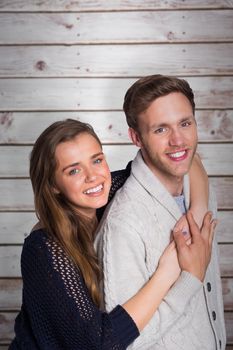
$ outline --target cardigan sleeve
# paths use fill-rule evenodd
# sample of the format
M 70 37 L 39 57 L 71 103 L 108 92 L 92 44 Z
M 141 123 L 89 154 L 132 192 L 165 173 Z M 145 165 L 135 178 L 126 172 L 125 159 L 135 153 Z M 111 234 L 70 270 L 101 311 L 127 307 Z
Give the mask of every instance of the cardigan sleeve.
M 138 331 L 136 325 L 126 311 L 119 305 L 108 314 L 100 311 L 92 301 L 80 272 L 68 258 L 60 246 L 55 242 L 50 240 L 44 236 L 41 240 L 41 231 L 32 232 L 33 238 L 29 237 L 24 245 L 21 262 L 23 281 L 23 308 L 28 320 L 28 327 L 31 331 L 39 349 L 70 349 L 95 350 L 99 349 L 104 350 L 116 350 L 125 349 L 138 335 Z M 20 316 L 17 321 L 20 322 Z M 16 338 L 20 336 L 16 334 Z

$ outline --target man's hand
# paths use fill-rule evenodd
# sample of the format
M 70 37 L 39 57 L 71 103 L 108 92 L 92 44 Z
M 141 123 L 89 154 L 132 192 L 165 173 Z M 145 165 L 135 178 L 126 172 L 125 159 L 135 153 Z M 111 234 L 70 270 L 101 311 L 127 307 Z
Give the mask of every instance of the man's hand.
M 180 268 L 196 276 L 199 280 L 203 281 L 205 276 L 206 270 L 210 261 L 212 248 L 212 243 L 214 235 L 214 230 L 218 221 L 212 220 L 212 216 L 211 212 L 207 212 L 204 218 L 203 223 L 201 230 L 198 227 L 192 216 L 191 212 L 187 212 L 187 220 L 189 225 L 189 229 L 191 237 L 191 244 L 187 245 L 184 237 L 181 230 L 173 231 L 174 240 L 175 240 Z

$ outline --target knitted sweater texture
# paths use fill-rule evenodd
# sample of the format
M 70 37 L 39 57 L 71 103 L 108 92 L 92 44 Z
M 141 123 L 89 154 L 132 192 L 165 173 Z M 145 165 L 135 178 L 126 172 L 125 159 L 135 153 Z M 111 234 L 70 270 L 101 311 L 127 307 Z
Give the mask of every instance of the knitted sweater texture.
M 122 304 L 137 292 L 150 278 L 156 268 L 161 255 L 169 243 L 172 229 L 181 215 L 180 209 L 172 196 L 145 164 L 139 151 L 132 163 L 132 173 L 123 186 L 116 194 L 105 212 L 98 229 L 98 234 L 95 242 L 100 261 L 102 262 L 104 275 L 103 292 L 106 310 L 110 310 L 118 304 Z M 205 279 L 203 283 L 184 270 L 180 276 L 164 298 L 159 307 L 148 324 L 134 343 L 128 347 L 133 350 L 219 350 L 225 349 L 226 340 L 224 320 L 222 295 L 217 242 L 215 237 L 213 244 L 211 261 L 207 270 Z M 189 208 L 189 186 L 188 177 L 184 176 L 184 189 L 185 207 Z M 216 218 L 216 199 L 211 189 L 209 207 Z
M 91 298 L 79 270 L 70 260 L 64 251 L 55 241 L 48 237 L 44 230 L 38 230 L 32 232 L 25 241 L 21 258 L 21 265 L 23 281 L 23 301 L 21 311 L 15 321 L 15 331 L 16 335 L 9 349 L 26 349 L 59 350 L 63 349 L 82 350 L 124 350 L 139 334 L 136 325 L 126 311 L 119 305 L 112 310 L 109 314 L 102 312 L 96 307 Z

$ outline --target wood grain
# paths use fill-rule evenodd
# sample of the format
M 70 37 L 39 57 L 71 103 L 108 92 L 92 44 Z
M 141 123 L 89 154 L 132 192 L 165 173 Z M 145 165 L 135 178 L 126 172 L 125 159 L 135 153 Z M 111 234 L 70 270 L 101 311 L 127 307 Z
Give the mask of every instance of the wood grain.
M 34 212 L 0 212 L 0 244 L 5 245 L 18 244 L 22 244 L 25 238 L 29 233 L 37 221 L 36 216 Z
M 190 11 L 181 10 L 177 11 L 157 11 L 103 12 L 91 13 L 92 12 L 81 13 L 0 13 L 0 44 L 14 45 L 35 44 L 67 44 L 71 45 L 75 44 L 112 43 L 154 43 L 195 42 L 232 42 L 232 27 L 233 15 L 231 10 L 214 10 Z
M 23 0 L 14 1 L 0 0 L 0 195 L 0 350 L 7 349 L 13 334 L 14 319 L 21 303 L 20 255 L 23 241 L 36 221 L 32 191 L 28 175 L 29 154 L 33 143 L 40 133 L 54 121 L 70 117 L 80 119 L 93 125 L 100 137 L 112 170 L 123 168 L 137 151 L 130 143 L 127 133 L 127 126 L 122 109 L 123 98 L 130 85 L 141 76 L 158 73 L 175 75 L 187 79 L 194 91 L 197 110 L 196 115 L 199 132 L 199 142 L 198 149 L 217 195 L 219 207 L 219 223 L 216 231 L 219 245 L 225 314 L 228 344 L 227 349 L 233 350 L 233 239 L 233 95 L 233 38 L 232 34 L 233 12 L 233 0 L 169 0 L 165 1 L 155 0 L 85 0 L 81 1 L 63 0 L 31 1 Z
M 233 311 L 233 279 L 231 278 L 222 278 L 222 285 L 223 295 L 224 305 L 224 309 L 228 311 Z
M 0 246 L 0 278 L 12 277 L 10 278 L 16 277 L 21 277 L 20 264 L 20 259 L 22 248 L 21 246 Z M 225 245 L 223 244 L 219 244 L 220 256 L 220 261 L 221 277 L 233 277 L 233 256 L 232 252 L 233 246 L 232 244 Z
M 3 311 L 9 310 L 8 311 L 20 310 L 22 299 L 21 301 L 22 295 L 22 282 L 21 278 L 12 278 L 8 279 L 0 278 L 0 310 Z M 225 310 L 229 311 L 233 311 L 233 278 L 228 278 L 224 277 L 222 280 L 223 295 L 224 305 Z
M 17 313 L 6 313 L 2 312 L 1 314 L 0 312 L 0 343 L 5 344 L 10 342 L 14 335 L 13 329 L 14 327 L 14 320 L 17 315 Z M 233 339 L 231 334 L 231 330 L 233 326 L 233 313 L 231 312 L 226 312 L 225 314 L 225 318 L 227 334 L 227 340 L 229 344 L 233 343 Z
M 217 235 L 219 244 L 220 243 L 233 243 L 233 212 L 231 211 L 219 211 L 218 214 L 218 224 L 216 230 Z
M 0 243 L 5 245 L 10 244 L 22 244 L 25 238 L 31 230 L 37 221 L 36 216 L 34 212 L 0 212 Z M 218 225 L 216 230 L 217 238 L 219 243 L 233 243 L 233 233 L 232 229 L 233 225 L 233 211 L 218 211 Z
M 31 186 L 29 179 L 1 179 L 0 184 L 0 211 L 30 211 L 34 209 L 33 200 L 33 196 Z M 212 177 L 210 180 L 215 190 L 217 196 L 219 209 L 233 210 L 233 177 Z M 126 164 L 119 165 L 118 162 L 122 161 L 122 158 L 119 161 L 117 149 L 116 153 L 112 159 L 115 159 L 115 165 L 117 165 L 117 169 L 124 168 Z
M 227 339 L 227 343 L 229 343 L 233 345 L 233 336 L 232 332 L 233 326 L 233 313 L 231 312 L 225 312 L 225 321 L 226 327 Z
M 4 46 L 0 47 L 0 77 L 84 77 L 132 77 L 145 75 L 149 75 L 155 73 L 180 76 L 211 75 L 233 75 L 233 44 L 209 44 L 175 44 L 166 45 L 162 44 L 152 45 L 124 45 L 58 46 Z M 134 64 L 130 63 L 134 60 Z
M 52 79 L 41 78 L 35 79 L 13 79 L 2 78 L 0 81 L 0 111 L 55 111 L 100 110 L 121 110 L 124 96 L 127 89 L 138 79 L 126 79 L 100 78 L 78 79 L 70 78 L 64 79 L 60 78 Z M 196 105 L 198 109 L 202 108 L 209 109 L 233 109 L 233 76 L 227 76 L 225 77 L 186 77 L 195 94 Z
M 22 302 L 22 281 L 21 277 L 16 279 L 0 279 L 0 309 L 1 311 L 5 311 L 20 310 L 20 309 Z
M 232 255 L 233 249 L 233 245 L 231 244 L 223 245 L 225 244 L 219 244 L 220 262 L 221 277 L 232 277 L 233 275 L 233 253 Z
M 201 0 L 190 0 L 186 1 L 182 0 L 168 0 L 164 1 L 158 0 L 110 0 L 106 1 L 98 0 L 83 0 L 78 2 L 70 0 L 49 0 L 41 2 L 22 0 L 13 1 L 5 0 L 1 0 L 0 7 L 0 12 L 9 11 L 19 12 L 22 11 L 31 11 L 35 12 L 48 11 L 56 12 L 65 11 L 69 12 L 72 11 L 108 11 L 143 10 L 150 10 L 165 9 L 169 10 L 176 9 L 174 10 L 185 9 L 223 9 L 232 8 L 233 4 L 232 0 L 205 0 L 205 3 Z
M 6 312 L 1 312 L 0 315 L 0 344 L 4 344 L 5 345 L 9 343 L 12 339 L 14 335 L 14 324 L 15 318 L 17 315 L 17 313 L 15 312 L 8 313 Z
M 62 120 L 69 118 L 77 119 L 92 125 L 103 143 L 115 143 L 113 144 L 127 143 L 130 141 L 128 135 L 128 128 L 123 111 L 99 111 L 55 112 L 46 112 L 0 112 L 0 144 L 32 144 L 43 130 L 55 121 Z M 233 110 L 196 110 L 196 117 L 198 128 L 199 142 L 226 142 L 233 141 Z
M 233 176 L 233 144 L 229 143 L 230 144 L 199 144 L 197 150 L 200 155 L 207 172 L 211 176 Z M 0 162 L 1 166 L 0 171 L 0 177 L 29 177 L 29 158 L 32 146 L 15 145 L 3 146 L 0 145 Z M 137 147 L 131 144 L 126 145 L 118 143 L 119 144 L 104 144 L 103 149 L 111 170 L 118 170 L 124 168 L 130 160 L 132 160 L 138 151 Z

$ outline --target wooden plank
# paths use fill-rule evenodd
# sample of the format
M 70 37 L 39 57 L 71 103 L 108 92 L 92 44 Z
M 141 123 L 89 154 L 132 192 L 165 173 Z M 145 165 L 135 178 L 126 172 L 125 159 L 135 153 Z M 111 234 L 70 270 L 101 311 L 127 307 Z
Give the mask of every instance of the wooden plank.
M 20 264 L 20 259 L 22 248 L 21 246 L 0 246 L 0 278 L 13 277 L 21 277 Z M 232 255 L 233 246 L 232 244 L 226 245 L 219 244 L 220 259 L 221 277 L 233 277 L 233 253 Z
M 196 118 L 198 127 L 198 131 L 199 141 L 233 141 L 233 111 L 222 110 L 196 110 Z
M 0 244 L 22 244 L 25 238 L 31 230 L 37 221 L 36 216 L 34 212 L 0 212 Z M 218 211 L 218 220 L 219 222 L 216 230 L 219 243 L 233 243 L 233 234 L 232 230 L 233 224 L 233 211 Z
M 0 279 L 0 310 L 3 311 L 16 310 L 20 310 L 21 305 L 22 301 L 22 280 L 20 279 Z
M 130 141 L 128 135 L 128 128 L 125 116 L 123 112 L 113 111 L 96 111 L 88 112 L 84 111 L 74 112 L 61 112 L 4 112 L 0 113 L 0 143 L 10 144 L 12 143 L 16 144 L 17 143 L 30 144 L 34 143 L 36 139 L 42 131 L 55 121 L 67 119 L 68 118 L 77 119 L 92 125 L 103 143 L 127 143 Z M 232 119 L 232 140 L 233 138 L 233 111 L 228 111 L 226 115 L 221 116 L 223 111 L 218 111 L 220 116 L 216 118 L 216 122 L 223 123 L 222 117 L 231 123 Z M 213 129 L 220 129 L 220 125 L 214 124 Z M 205 112 L 203 112 L 203 117 L 205 117 Z M 228 135 L 230 137 L 231 130 Z
M 227 339 L 227 343 L 232 344 L 233 347 L 233 313 L 231 312 L 225 312 L 225 319 L 226 329 Z
M 21 304 L 21 289 L 22 283 L 20 279 L 14 280 L 4 280 L 0 280 L 1 291 L 0 294 L 0 306 L 1 310 L 13 310 L 19 308 Z M 17 314 L 18 313 L 12 313 L 2 312 L 0 319 L 1 327 L 0 336 L 1 342 L 6 343 L 10 341 L 13 336 L 13 328 L 14 320 Z M 232 279 L 227 279 L 223 278 L 223 291 L 225 310 L 232 310 L 232 292 L 233 288 Z M 232 313 L 225 313 L 226 325 L 228 337 L 228 341 L 232 341 L 233 337 L 232 330 L 232 324 L 233 320 Z
M 233 143 L 231 144 L 200 144 L 198 147 L 198 151 L 208 174 L 212 176 L 233 176 Z M 29 177 L 29 155 L 33 146 L 16 146 L 10 145 L 8 146 L 0 146 L 0 162 L 1 166 L 0 171 L 0 177 Z M 123 145 L 118 143 L 118 145 L 104 145 L 103 148 L 110 166 L 111 170 L 117 170 L 125 167 L 128 162 L 133 159 L 137 151 L 137 147 L 131 144 L 127 145 Z
M 5 345 L 10 343 L 10 342 L 14 336 L 14 322 L 16 317 L 18 313 L 14 312 L 6 313 L 8 312 L 1 312 L 0 315 L 0 344 L 1 344 Z
M 211 177 L 210 179 L 210 183 L 211 183 L 216 193 L 218 204 L 218 208 L 221 209 L 232 209 L 233 207 L 233 178 L 231 177 L 221 178 L 215 177 L 217 178 Z
M 56 12 L 65 11 L 69 12 L 76 11 L 114 11 L 139 10 L 176 9 L 216 9 L 233 8 L 233 0 L 205 0 L 205 3 L 201 0 L 191 0 L 187 1 L 181 0 L 168 0 L 164 1 L 158 0 L 110 0 L 106 1 L 98 0 L 93 1 L 87 0 L 78 1 L 66 0 L 49 0 L 40 2 L 23 0 L 12 1 L 6 0 L 1 0 L 0 5 L 0 12 L 8 11 L 21 12 L 31 11 L 38 12 L 49 11 Z
M 6 278 L 7 277 L 21 277 L 20 261 L 22 246 L 0 246 L 0 277 Z
M 0 182 L 0 211 L 30 211 L 34 209 L 33 200 L 33 196 L 30 181 L 27 179 L 1 179 Z M 233 177 L 211 177 L 210 181 L 215 189 L 218 201 L 219 210 L 223 209 L 232 210 L 233 208 Z M 111 159 L 115 161 L 116 169 L 124 168 L 127 163 L 122 163 L 122 159 L 118 159 L 118 155 L 111 153 Z M 122 147 L 122 154 L 124 154 L 124 151 Z M 132 159 L 132 157 L 127 157 L 127 159 Z
M 35 224 L 38 221 L 34 212 L 0 212 L 0 244 L 22 244 L 25 238 L 30 232 L 32 228 Z
M 201 158 L 203 163 L 206 170 L 209 175 L 228 176 L 233 176 L 233 144 L 199 144 L 197 150 Z
M 60 78 L 52 79 L 44 79 L 40 78 L 36 79 L 6 79 L 0 79 L 0 111 L 63 111 L 68 110 L 72 111 L 81 110 L 113 110 L 121 109 L 126 90 L 134 83 L 136 79 L 127 79 L 101 78 L 76 79 L 70 78 L 64 79 Z M 190 77 L 186 79 L 190 84 L 195 94 L 196 105 L 198 109 L 233 109 L 233 76 L 225 77 Z
M 233 279 L 231 278 L 222 278 L 222 285 L 223 295 L 224 305 L 224 309 L 229 311 L 233 311 Z
M 232 231 L 233 223 L 233 212 L 231 211 L 219 211 L 218 214 L 218 224 L 216 230 L 219 244 L 220 243 L 233 243 L 233 229 Z
M 232 42 L 232 30 L 233 12 L 230 10 L 212 10 L 192 11 L 154 11 L 117 12 L 79 13 L 47 13 L 43 14 L 31 13 L 0 13 L 0 44 L 64 44 L 120 43 L 142 43 L 161 42 L 165 43 L 172 42 L 215 42 L 228 41 Z
M 0 180 L 0 194 L 1 192 L 0 201 L 0 211 L 15 210 L 22 210 L 27 211 L 34 210 L 33 195 L 30 181 L 21 179 L 19 180 Z
M 43 130 L 55 121 L 62 120 L 68 118 L 77 119 L 92 125 L 103 143 L 127 143 L 130 141 L 128 135 L 128 128 L 125 116 L 122 111 L 95 111 L 91 112 L 85 111 L 77 112 L 0 112 L 0 144 L 22 144 L 32 144 Z M 233 141 L 233 110 L 196 110 L 196 117 L 198 128 L 199 142 L 218 141 Z
M 0 343 L 4 344 L 10 343 L 10 342 L 14 336 L 14 322 L 15 318 L 17 315 L 17 313 L 9 313 L 3 312 L 1 313 L 0 314 L 0 326 L 1 324 L 0 331 Z M 233 343 L 233 331 L 232 333 L 233 325 L 233 313 L 231 312 L 227 312 L 225 313 L 225 317 L 227 336 L 227 342 L 228 344 Z M 230 348 L 232 347 L 228 348 L 226 349 L 232 349 Z
M 36 216 L 34 212 L 0 212 L 0 244 L 22 244 L 25 238 L 31 230 L 37 221 Z M 217 234 L 219 243 L 233 243 L 233 236 L 232 232 L 233 220 L 233 215 L 232 211 L 218 211 L 218 219 Z
M 2 146 L 0 149 L 0 164 L 2 164 L 0 171 L 0 177 L 28 177 L 29 175 L 28 168 L 29 170 L 29 155 L 32 148 L 31 146 Z M 122 145 L 118 147 L 111 145 L 107 145 L 103 147 L 105 153 L 111 170 L 117 170 L 123 168 L 127 165 L 128 161 L 132 160 L 136 154 L 137 150 L 136 146 L 132 145 Z M 9 163 L 9 159 L 11 160 Z
M 233 245 L 231 244 L 223 245 L 225 244 L 219 244 L 220 263 L 221 275 L 223 277 L 232 277 L 233 275 Z
M 14 279 L 6 279 L 2 278 L 4 279 L 0 279 L 0 310 L 3 311 L 9 310 L 11 311 L 16 310 L 20 310 L 22 299 L 22 281 L 20 278 Z M 224 309 L 228 311 L 233 311 L 233 278 L 222 278 L 223 297 L 224 303 Z
M 24 146 L 13 146 L 8 148 L 8 146 L 4 147 L 5 146 L 1 147 L 0 148 L 0 162 L 3 161 L 2 165 L 3 164 L 4 164 L 1 168 L 1 170 L 5 169 L 4 170 L 2 174 L 2 177 L 10 177 L 10 174 L 12 174 L 11 178 L 12 177 L 29 177 L 29 157 L 32 147 L 28 146 L 22 147 Z M 18 175 L 15 174 L 17 173 Z
M 93 77 L 107 77 L 112 76 L 132 77 L 142 75 L 149 75 L 153 72 L 160 72 L 160 74 L 179 75 L 233 75 L 233 44 L 215 44 L 175 44 L 165 45 L 161 44 L 151 45 L 144 45 L 142 50 L 142 45 L 105 45 L 71 46 L 6 46 L 0 47 L 0 77 L 87 77 L 91 75 Z M 232 23 L 233 21 L 233 10 L 232 12 Z

